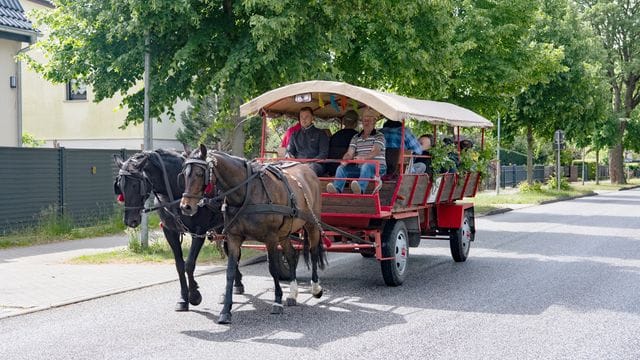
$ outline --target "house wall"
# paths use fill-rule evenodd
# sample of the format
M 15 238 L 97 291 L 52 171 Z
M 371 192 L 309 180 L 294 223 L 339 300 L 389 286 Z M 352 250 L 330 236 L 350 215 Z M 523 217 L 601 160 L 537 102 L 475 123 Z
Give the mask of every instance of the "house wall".
M 18 146 L 18 111 L 17 104 L 18 93 L 17 88 L 10 88 L 9 83 L 10 76 L 16 76 L 16 64 L 14 57 L 20 49 L 21 43 L 15 41 L 0 39 L 0 146 Z
M 66 84 L 53 84 L 47 81 L 39 74 L 23 65 L 23 132 L 29 133 L 39 140 L 44 140 L 48 148 L 56 142 L 60 146 L 72 148 L 117 148 L 140 149 L 144 142 L 144 129 L 142 125 L 129 126 L 125 129 L 119 129 L 127 115 L 127 110 L 119 107 L 122 99 L 119 95 L 95 104 L 92 89 L 87 88 L 87 100 L 67 100 Z M 181 144 L 175 139 L 175 135 L 181 124 L 180 120 L 171 123 L 166 116 L 162 116 L 160 123 L 154 120 L 153 127 L 153 147 L 181 148 Z M 46 9 L 48 8 L 30 0 L 21 0 L 28 17 L 32 9 Z M 28 54 L 40 62 L 44 62 L 44 56 L 37 50 L 30 50 Z M 180 100 L 174 107 L 177 117 L 188 105 Z M 45 37 L 47 29 L 41 29 Z

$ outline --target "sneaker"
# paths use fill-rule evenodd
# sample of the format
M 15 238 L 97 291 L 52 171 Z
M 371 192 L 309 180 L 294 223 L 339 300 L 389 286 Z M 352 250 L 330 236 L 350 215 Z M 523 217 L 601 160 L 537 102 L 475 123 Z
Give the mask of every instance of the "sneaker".
M 362 194 L 362 192 L 359 184 L 357 181 L 353 180 L 351 183 L 350 187 L 352 191 L 353 194 Z
M 382 187 L 383 183 L 381 179 L 376 179 L 376 185 L 372 193 L 374 194 L 378 192 Z
M 329 193 L 330 193 L 334 194 L 338 192 L 333 183 L 328 183 L 326 187 L 326 191 Z

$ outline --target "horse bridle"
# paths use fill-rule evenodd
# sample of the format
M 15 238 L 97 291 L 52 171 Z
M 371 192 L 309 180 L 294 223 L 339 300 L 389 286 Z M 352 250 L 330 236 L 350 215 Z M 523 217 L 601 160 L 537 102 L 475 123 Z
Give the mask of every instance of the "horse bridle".
M 144 209 L 144 204 L 150 195 L 152 188 L 152 186 L 148 178 L 142 173 L 137 173 L 132 172 L 122 169 L 120 169 L 114 185 L 114 191 L 118 194 L 123 194 L 120 186 L 125 187 L 125 183 L 127 179 L 131 179 L 139 182 L 139 190 L 140 194 L 143 198 L 143 206 L 124 206 L 124 210 L 139 210 Z M 150 190 L 146 191 L 148 187 Z
M 134 207 L 128 206 L 124 206 L 124 210 L 143 210 L 145 213 L 153 211 L 164 207 L 167 211 L 171 212 L 168 208 L 172 205 L 180 201 L 180 200 L 174 200 L 173 194 L 171 190 L 171 186 L 168 178 L 166 168 L 161 156 L 157 152 L 153 151 L 148 153 L 149 154 L 156 156 L 160 163 L 166 190 L 170 200 L 170 203 L 163 203 L 154 190 L 152 183 L 144 173 L 144 171 L 140 172 L 131 172 L 123 169 L 119 169 L 118 177 L 114 185 L 114 191 L 118 194 L 122 194 L 122 193 L 119 187 L 119 179 L 123 180 L 122 184 L 123 188 L 127 177 L 134 179 L 140 182 L 140 194 L 143 198 L 143 205 Z M 152 192 L 153 192 L 161 205 L 150 208 L 145 208 L 144 204 Z
M 204 174 L 203 195 L 195 195 L 187 192 L 186 185 L 185 187 L 185 191 L 181 196 L 185 198 L 197 199 L 201 199 L 203 196 L 206 188 L 209 184 L 214 185 L 213 177 L 213 163 L 204 160 L 193 158 L 189 158 L 184 162 L 183 166 L 183 170 L 180 175 L 184 178 L 186 175 L 186 173 L 191 171 L 191 166 L 199 167 L 204 170 Z

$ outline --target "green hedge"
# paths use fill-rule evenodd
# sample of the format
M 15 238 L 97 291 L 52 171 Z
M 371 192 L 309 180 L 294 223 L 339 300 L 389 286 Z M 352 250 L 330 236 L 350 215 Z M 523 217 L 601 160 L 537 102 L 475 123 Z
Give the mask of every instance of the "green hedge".
M 590 179 L 595 179 L 596 169 L 596 165 L 595 161 L 585 161 L 586 166 L 587 178 Z M 573 160 L 571 164 L 578 167 L 577 169 L 579 177 L 583 176 L 582 175 L 582 160 Z

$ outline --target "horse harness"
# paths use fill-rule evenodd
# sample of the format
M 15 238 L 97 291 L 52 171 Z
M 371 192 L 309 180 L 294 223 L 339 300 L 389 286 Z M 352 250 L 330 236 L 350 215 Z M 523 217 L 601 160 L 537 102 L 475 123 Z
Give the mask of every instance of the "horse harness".
M 295 194 L 292 190 L 288 180 L 284 168 L 297 165 L 299 163 L 291 163 L 287 165 L 278 166 L 271 164 L 264 164 L 256 171 L 250 163 L 245 160 L 244 163 L 247 174 L 246 179 L 230 189 L 212 198 L 202 198 L 198 205 L 201 206 L 207 206 L 212 202 L 224 199 L 222 209 L 225 222 L 222 234 L 226 234 L 227 230 L 236 222 L 241 214 L 279 214 L 291 218 L 300 218 L 308 222 L 315 222 L 322 234 L 322 227 L 318 218 L 311 210 L 308 212 L 298 208 L 297 202 Z M 277 179 L 284 183 L 287 193 L 287 205 L 274 204 L 266 185 L 264 176 L 270 173 Z M 217 164 L 217 159 L 214 157 L 207 157 L 207 161 L 193 158 L 186 160 L 184 166 L 193 165 L 201 167 L 205 170 L 205 187 L 213 183 L 213 172 Z M 248 197 L 249 183 L 259 177 L 262 188 L 268 199 L 268 203 L 258 204 L 248 204 L 249 195 Z M 226 201 L 226 196 L 238 190 L 243 186 L 245 187 L 245 195 L 242 204 L 230 220 L 227 209 L 228 205 Z M 312 206 L 303 188 L 303 194 L 308 206 Z M 199 198 L 195 195 L 184 193 L 182 197 Z M 302 185 L 294 176 L 290 175 L 296 181 L 298 186 L 302 189 Z

